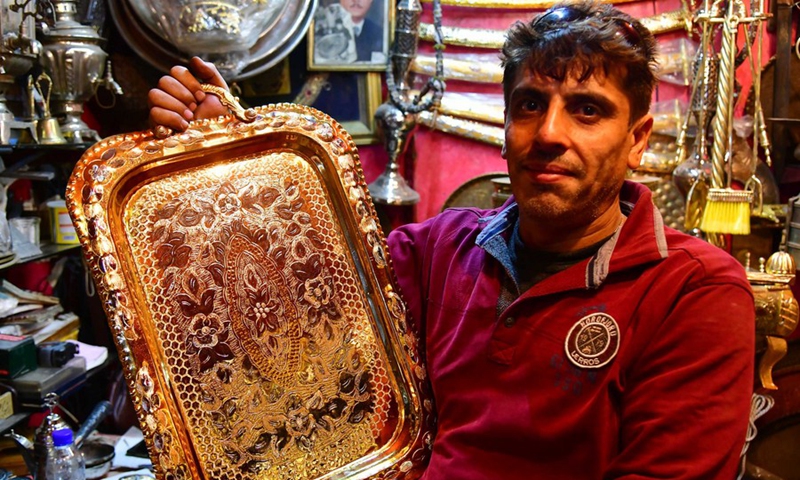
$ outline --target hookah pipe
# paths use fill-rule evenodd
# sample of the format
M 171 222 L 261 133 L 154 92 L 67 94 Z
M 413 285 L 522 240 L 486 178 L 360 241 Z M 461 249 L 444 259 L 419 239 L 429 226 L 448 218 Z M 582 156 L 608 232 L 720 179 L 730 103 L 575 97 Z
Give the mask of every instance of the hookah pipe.
M 437 109 L 444 91 L 442 52 L 444 48 L 441 21 L 442 12 L 439 0 L 434 0 L 434 15 L 436 62 L 436 73 L 413 99 L 409 99 L 409 78 L 410 66 L 417 53 L 422 7 L 419 0 L 400 0 L 397 6 L 395 38 L 386 72 L 386 82 L 390 98 L 375 111 L 375 119 L 389 157 L 389 161 L 383 173 L 368 187 L 374 202 L 392 205 L 411 205 L 417 203 L 420 198 L 419 194 L 410 187 L 399 172 L 398 158 L 403 151 L 409 134 L 417 122 L 416 115 L 423 111 Z

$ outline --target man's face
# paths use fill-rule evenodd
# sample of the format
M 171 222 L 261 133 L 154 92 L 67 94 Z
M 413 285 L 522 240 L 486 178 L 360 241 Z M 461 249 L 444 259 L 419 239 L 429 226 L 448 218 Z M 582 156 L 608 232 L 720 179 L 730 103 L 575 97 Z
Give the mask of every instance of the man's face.
M 512 190 L 519 205 L 523 222 L 531 222 L 557 229 L 586 227 L 618 203 L 618 194 L 628 169 L 638 167 L 652 127 L 652 118 L 648 115 L 630 125 L 630 104 L 622 88 L 622 71 L 613 68 L 607 77 L 600 71 L 581 83 L 571 74 L 562 82 L 532 73 L 528 67 L 519 71 L 510 93 L 505 116 L 505 143 L 502 156 L 507 160 Z
M 341 6 L 350 13 L 353 21 L 358 22 L 362 20 L 367 14 L 374 0 L 340 0 Z

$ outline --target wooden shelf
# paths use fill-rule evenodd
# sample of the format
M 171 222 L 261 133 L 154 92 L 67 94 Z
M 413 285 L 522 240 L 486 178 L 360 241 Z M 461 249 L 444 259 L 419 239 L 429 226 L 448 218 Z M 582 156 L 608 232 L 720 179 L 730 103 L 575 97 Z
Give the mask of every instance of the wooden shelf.
M 21 413 L 16 413 L 0 421 L 0 434 L 2 434 L 9 430 L 13 428 L 20 423 L 28 418 L 33 412 L 19 412 Z

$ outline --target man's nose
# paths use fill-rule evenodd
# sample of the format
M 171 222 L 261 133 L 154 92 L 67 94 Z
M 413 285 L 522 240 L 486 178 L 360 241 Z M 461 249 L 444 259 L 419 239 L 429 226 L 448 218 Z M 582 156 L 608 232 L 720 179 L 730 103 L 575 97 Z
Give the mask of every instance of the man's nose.
M 542 146 L 550 146 L 556 148 L 560 147 L 566 148 L 568 140 L 569 126 L 569 115 L 562 106 L 550 103 L 542 119 L 536 134 L 536 142 Z

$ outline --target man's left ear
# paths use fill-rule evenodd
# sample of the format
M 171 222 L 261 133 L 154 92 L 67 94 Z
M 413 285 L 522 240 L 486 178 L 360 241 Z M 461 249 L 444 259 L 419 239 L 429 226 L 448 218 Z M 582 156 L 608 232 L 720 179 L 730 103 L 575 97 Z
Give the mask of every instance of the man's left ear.
M 630 169 L 634 169 L 638 168 L 641 162 L 643 154 L 647 150 L 649 138 L 652 132 L 654 121 L 652 115 L 648 113 L 637 121 L 631 129 L 631 134 L 633 137 L 633 143 L 628 158 L 627 165 Z

